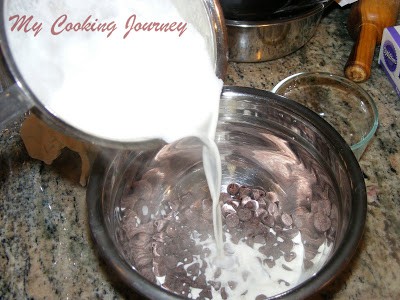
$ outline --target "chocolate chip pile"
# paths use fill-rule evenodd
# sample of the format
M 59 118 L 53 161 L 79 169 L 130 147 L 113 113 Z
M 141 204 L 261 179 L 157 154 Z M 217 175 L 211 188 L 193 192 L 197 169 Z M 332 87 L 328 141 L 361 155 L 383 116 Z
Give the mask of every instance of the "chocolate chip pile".
M 292 239 L 300 233 L 305 251 L 304 262 L 304 268 L 309 270 L 313 265 L 313 260 L 318 253 L 320 246 L 326 242 L 333 242 L 335 236 L 337 223 L 337 210 L 335 205 L 331 203 L 329 199 L 322 199 L 310 202 L 310 210 L 305 206 L 299 206 L 291 213 L 283 211 L 280 206 L 280 197 L 276 192 L 270 191 L 266 192 L 262 187 L 239 186 L 236 182 L 227 186 L 227 193 L 220 195 L 223 200 L 222 211 L 227 230 L 232 236 L 232 242 L 237 243 L 243 239 L 249 246 L 253 247 L 254 243 L 263 244 L 258 250 L 267 257 L 263 262 L 271 268 L 275 265 L 275 261 L 283 256 L 286 262 L 290 262 L 297 256 L 292 251 L 294 245 Z
M 223 299 L 228 299 L 230 290 L 235 290 L 237 283 L 232 281 L 226 286 L 222 286 L 219 280 L 220 270 L 215 272 L 213 278 L 206 278 L 205 273 L 208 266 L 206 259 L 211 253 L 210 249 L 200 243 L 212 237 L 213 230 L 212 213 L 212 203 L 207 190 L 194 186 L 180 195 L 166 196 L 161 204 L 153 202 L 142 195 L 146 192 L 148 197 L 158 182 L 143 179 L 134 183 L 133 193 L 126 196 L 121 202 L 126 209 L 121 222 L 124 234 L 123 241 L 126 259 L 147 279 L 181 296 L 194 299 L 211 299 L 213 292 L 217 291 Z M 318 253 L 321 245 L 332 242 L 335 236 L 337 223 L 337 207 L 326 197 L 319 197 L 302 206 L 297 207 L 292 211 L 283 211 L 279 194 L 274 191 L 268 191 L 261 187 L 241 186 L 234 183 L 228 185 L 226 193 L 221 193 L 220 202 L 225 233 L 229 235 L 232 243 L 244 242 L 251 247 L 257 246 L 264 259 L 259 262 L 271 269 L 282 256 L 288 264 L 298 256 L 293 250 L 294 244 L 293 240 L 300 232 L 304 249 L 303 266 L 305 270 L 312 268 L 314 259 Z M 290 289 L 290 284 L 283 278 L 279 281 Z M 290 266 L 282 263 L 281 267 L 290 271 Z M 192 289 L 201 290 L 196 295 L 192 294 Z M 265 295 L 259 295 L 256 299 L 265 299 Z

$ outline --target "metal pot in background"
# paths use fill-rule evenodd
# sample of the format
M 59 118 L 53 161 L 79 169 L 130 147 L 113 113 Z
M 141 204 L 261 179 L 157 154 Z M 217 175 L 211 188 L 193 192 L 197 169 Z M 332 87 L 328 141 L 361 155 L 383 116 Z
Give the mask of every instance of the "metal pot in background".
M 327 6 L 331 4 L 334 0 L 326 1 L 314 1 L 299 7 L 294 4 L 279 8 L 268 18 L 264 16 L 266 20 L 260 20 L 256 18 L 252 20 L 245 19 L 239 20 L 231 20 L 225 17 L 230 13 L 226 11 L 226 5 L 224 12 L 226 23 L 228 38 L 229 60 L 239 62 L 259 62 L 271 60 L 283 57 L 297 50 L 306 44 L 314 34 L 320 22 L 323 13 Z M 223 0 L 221 4 L 224 9 Z

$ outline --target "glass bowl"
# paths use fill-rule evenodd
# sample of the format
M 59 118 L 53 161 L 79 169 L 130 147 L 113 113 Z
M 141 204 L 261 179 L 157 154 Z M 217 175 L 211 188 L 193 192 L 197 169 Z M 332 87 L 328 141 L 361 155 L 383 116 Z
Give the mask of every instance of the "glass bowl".
M 378 126 L 378 110 L 373 100 L 366 91 L 362 89 L 359 85 L 343 77 L 328 73 L 318 72 L 303 72 L 288 77 L 281 81 L 273 88 L 272 92 L 294 100 L 311 109 L 331 124 L 342 136 L 350 146 L 356 157 L 360 159 L 371 139 L 374 135 Z
M 222 94 L 216 140 L 222 159 L 222 187 L 219 205 L 222 211 L 224 242 L 224 259 L 215 259 L 215 251 L 210 198 L 202 164 L 201 145 L 196 138 L 188 138 L 169 144 L 138 145 L 130 150 L 104 150 L 95 161 L 88 185 L 87 196 L 90 229 L 98 252 L 112 271 L 113 276 L 133 293 L 138 293 L 150 299 L 203 299 L 207 298 L 250 299 L 300 299 L 310 296 L 326 285 L 342 271 L 354 255 L 363 233 L 366 215 L 366 192 L 364 180 L 358 162 L 341 136 L 325 121 L 312 111 L 293 101 L 267 91 L 237 87 L 225 87 Z M 251 288 L 256 281 L 258 288 Z

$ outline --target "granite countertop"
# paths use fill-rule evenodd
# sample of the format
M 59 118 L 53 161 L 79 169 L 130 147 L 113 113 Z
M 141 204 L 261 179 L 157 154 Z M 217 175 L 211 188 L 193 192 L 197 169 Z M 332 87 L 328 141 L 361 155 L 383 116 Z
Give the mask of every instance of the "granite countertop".
M 79 159 L 74 153 L 67 151 L 51 165 L 30 158 L 25 149 L 19 134 L 20 122 L 14 122 L 0 134 L 0 299 L 118 299 L 123 298 L 123 291 L 116 285 L 97 255 L 89 231 L 84 188 L 79 185 Z M 374 59 L 371 79 L 360 85 L 375 99 L 380 115 L 380 127 L 360 162 L 365 178 L 368 194 L 368 212 L 365 232 L 360 248 L 345 271 L 336 278 L 334 282 L 313 298 L 322 299 L 400 299 L 400 187 L 398 174 L 400 170 L 400 102 L 384 73 L 377 65 L 377 53 Z M 253 64 L 229 63 L 226 84 L 245 86 L 268 90 L 288 75 L 303 71 L 324 71 L 341 75 L 353 43 L 346 30 L 346 20 L 350 8 L 341 8 L 335 4 L 327 12 L 315 35 L 303 48 L 284 58 L 269 62 Z

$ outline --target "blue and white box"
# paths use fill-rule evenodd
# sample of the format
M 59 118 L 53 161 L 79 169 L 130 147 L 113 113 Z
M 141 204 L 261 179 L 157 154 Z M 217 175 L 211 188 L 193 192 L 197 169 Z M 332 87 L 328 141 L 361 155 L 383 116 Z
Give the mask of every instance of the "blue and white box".
M 400 98 L 400 26 L 392 26 L 384 29 L 382 39 L 379 55 L 379 63 L 385 72 Z

